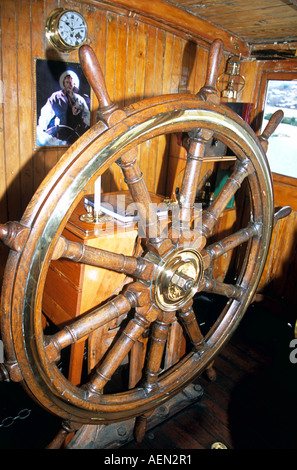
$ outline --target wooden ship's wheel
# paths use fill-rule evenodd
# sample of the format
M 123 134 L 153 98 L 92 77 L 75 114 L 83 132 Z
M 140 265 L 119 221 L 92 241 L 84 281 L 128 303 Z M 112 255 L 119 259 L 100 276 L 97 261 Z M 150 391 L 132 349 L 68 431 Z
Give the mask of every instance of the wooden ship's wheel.
M 274 203 L 270 171 L 263 147 L 276 122 L 275 116 L 260 139 L 238 115 L 220 103 L 215 88 L 223 47 L 221 40 L 216 40 L 211 47 L 205 85 L 196 96 L 174 94 L 148 99 L 119 110 L 108 96 L 100 67 L 90 46 L 82 46 L 80 50 L 81 65 L 100 103 L 101 120 L 69 148 L 38 189 L 19 223 L 8 223 L 0 226 L 1 239 L 11 247 L 4 280 L 1 305 L 1 333 L 5 348 L 5 363 L 2 368 L 2 377 L 22 382 L 30 394 L 47 410 L 78 426 L 108 424 L 137 417 L 138 434 L 143 434 L 147 417 L 159 406 L 179 393 L 207 368 L 237 327 L 254 295 L 264 267 L 274 222 Z M 105 172 L 113 163 L 120 166 L 133 200 L 137 204 L 140 231 L 137 251 L 131 256 L 85 246 L 62 237 L 62 232 L 72 212 L 84 195 L 84 188 Z M 123 273 L 128 277 L 121 290 L 95 308 L 54 332 L 49 333 L 44 327 L 42 316 L 43 292 L 50 262 L 62 258 Z M 173 133 L 187 135 L 187 160 L 176 211 L 166 222 L 152 211 L 151 198 L 137 163 L 137 147 L 152 138 Z M 58 365 L 68 347 L 116 319 L 119 332 L 102 358 L 82 384 L 73 385 Z M 196 190 L 200 180 L 205 148 L 210 139 L 221 141 L 231 150 L 235 162 L 233 171 L 214 201 L 203 212 L 195 210 Z M 245 214 L 240 216 L 235 232 L 211 243 L 211 234 L 227 205 L 243 185 L 245 192 Z M 206 292 L 217 294 L 226 299 L 222 311 L 205 332 L 199 325 L 198 313 L 193 310 L 193 297 Z M 138 376 L 132 380 L 124 380 L 124 389 L 113 389 L 110 383 L 127 358 L 125 369 L 129 377 L 129 353 L 135 344 L 142 344 L 145 350 Z M 164 354 L 170 328 L 174 321 L 183 327 L 185 348 L 172 366 L 164 367 Z M 232 277 L 219 281 L 212 274 L 212 264 L 232 250 L 237 252 Z

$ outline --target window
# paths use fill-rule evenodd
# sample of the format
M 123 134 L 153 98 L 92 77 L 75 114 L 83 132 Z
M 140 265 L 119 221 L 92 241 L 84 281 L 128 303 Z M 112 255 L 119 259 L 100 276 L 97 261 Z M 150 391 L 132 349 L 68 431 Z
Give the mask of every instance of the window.
M 267 154 L 270 166 L 272 172 L 287 176 L 297 178 L 297 80 L 277 80 L 273 79 L 267 81 L 267 88 L 266 99 L 264 108 L 263 125 L 263 130 L 269 119 L 276 110 L 282 109 L 284 113 L 284 117 L 281 123 L 269 139 L 269 145 Z

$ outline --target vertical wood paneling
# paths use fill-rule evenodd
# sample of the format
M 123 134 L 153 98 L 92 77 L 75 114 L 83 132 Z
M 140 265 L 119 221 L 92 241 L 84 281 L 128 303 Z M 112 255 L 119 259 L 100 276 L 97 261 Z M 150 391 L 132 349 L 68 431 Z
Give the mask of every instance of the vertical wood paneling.
M 180 72 L 182 56 L 182 47 L 184 40 L 176 36 L 174 36 L 174 47 L 172 51 L 172 70 L 170 79 L 171 83 L 171 87 L 170 92 L 174 93 L 178 93 L 179 91 L 180 77 Z
M 146 52 L 145 69 L 144 92 L 144 97 L 147 98 L 154 96 L 155 79 L 156 69 L 156 63 L 155 59 L 156 55 L 157 33 L 157 29 L 153 26 L 148 25 L 147 31 Z M 152 187 L 153 189 L 154 181 L 151 175 L 151 165 L 150 161 L 152 155 L 154 142 L 149 142 L 141 146 L 141 159 L 140 164 L 143 175 L 150 191 Z
M 203 82 L 208 51 L 171 30 L 166 31 L 162 25 L 130 15 L 122 10 L 85 1 L 78 2 L 73 0 L 0 0 L 2 41 L 1 56 L 1 76 L 4 86 L 4 102 L 1 106 L 1 127 L 0 144 L 3 148 L 0 158 L 0 187 L 1 221 L 20 218 L 29 200 L 47 173 L 64 153 L 65 149 L 47 148 L 35 149 L 36 112 L 35 107 L 35 58 L 53 58 L 63 60 L 78 60 L 77 51 L 67 54 L 58 54 L 52 51 L 45 37 L 44 29 L 47 16 L 53 9 L 61 6 L 79 10 L 87 19 L 90 43 L 96 53 L 106 78 L 107 87 L 111 97 L 121 106 L 126 106 L 140 99 L 167 93 L 176 93 L 180 91 L 195 92 L 199 89 Z M 168 140 L 164 137 L 159 137 L 139 147 L 139 163 L 149 190 L 167 195 L 166 184 L 168 177 Z M 108 191 L 126 188 L 119 168 L 115 164 L 103 177 L 103 190 Z M 92 96 L 92 114 L 94 122 L 98 105 L 96 98 Z
M 105 70 L 105 78 L 107 86 L 107 89 L 112 100 L 115 101 L 115 80 L 116 68 L 117 46 L 117 16 L 111 13 L 107 15 L 106 22 L 106 54 L 105 61 L 106 59 Z
M 4 147 L 6 178 L 6 189 L 7 193 L 8 217 L 14 219 L 19 215 L 21 200 L 20 181 L 19 148 L 18 109 L 19 101 L 16 88 L 17 68 L 17 57 L 16 52 L 17 48 L 16 25 L 16 7 L 15 2 L 2 2 L 1 9 L 1 30 L 6 33 L 2 35 L 2 51 L 5 51 L 5 55 L 2 59 L 3 69 L 3 76 L 4 98 L 3 102 L 4 120 Z
M 106 17 L 106 40 L 105 47 L 106 51 L 105 58 L 105 78 L 108 92 L 112 100 L 115 101 L 115 78 L 116 74 L 117 52 L 117 25 L 118 19 L 117 15 L 112 13 L 108 13 Z M 104 190 L 112 191 L 116 191 L 119 187 L 120 173 L 120 169 L 114 164 L 106 173 L 103 177 Z
M 165 49 L 163 67 L 162 93 L 163 94 L 165 94 L 170 93 L 171 89 L 171 82 L 173 62 L 174 41 L 174 37 L 171 33 L 166 33 Z
M 135 93 L 134 100 L 137 101 L 142 100 L 144 96 L 145 69 L 146 54 L 147 42 L 147 31 L 148 25 L 140 22 L 139 23 L 138 27 L 137 48 L 135 70 Z
M 31 56 L 32 60 L 31 69 L 35 75 L 35 67 L 34 58 L 41 58 L 45 57 L 45 53 L 46 41 L 44 33 L 44 29 L 45 7 L 44 2 L 37 0 L 31 0 Z M 34 189 L 36 189 L 43 179 L 45 175 L 45 168 L 46 150 L 42 149 L 36 149 L 32 155 L 33 171 L 33 179 Z M 35 120 L 31 132 L 34 132 L 34 127 L 37 125 Z M 35 94 L 35 90 L 33 90 L 33 95 Z M 35 99 L 33 104 L 35 107 Z
M 5 155 L 4 132 L 4 82 L 2 62 L 2 51 L 1 49 L 0 72 L 0 133 L 0 193 L 0 213 L 4 220 L 7 220 L 8 215 L 7 212 L 7 201 L 6 186 L 7 188 L 6 179 L 6 168 Z M 1 44 L 3 43 L 2 34 L 3 36 L 3 29 L 1 24 L 0 32 L 0 36 Z
M 4 84 L 3 55 L 3 51 L 1 47 L 0 66 L 0 135 L 0 216 L 4 221 L 8 220 L 7 180 L 6 168 L 5 149 L 5 139 L 4 116 L 5 107 L 4 104 Z M 4 245 L 0 243 L 0 282 L 3 276 L 4 268 L 8 253 L 8 249 Z M 1 4 L 0 9 L 0 19 L 1 23 L 0 32 L 0 36 L 1 44 L 3 44 L 4 24 L 3 17 L 4 19 L 4 11 Z
M 155 79 L 156 67 L 156 60 L 155 62 L 156 54 L 157 32 L 158 32 L 157 28 L 148 24 L 147 35 L 146 61 L 145 79 L 144 86 L 144 96 L 147 98 L 154 96 Z
M 156 192 L 160 193 L 160 189 L 158 186 L 159 178 L 162 165 L 164 165 L 163 156 L 158 158 L 160 154 L 162 145 L 162 138 L 155 138 L 152 142 L 150 149 L 148 175 L 148 187 L 150 191 Z M 158 29 L 157 32 L 156 42 L 155 69 L 154 96 L 162 95 L 163 81 L 164 61 L 166 41 L 166 33 L 162 30 Z
M 117 26 L 117 41 L 116 52 L 117 50 L 116 58 L 115 81 L 115 86 L 114 99 L 118 104 L 120 108 L 123 108 L 125 104 L 126 71 L 127 53 L 127 38 L 128 34 L 127 23 L 127 18 L 119 16 Z
M 126 68 L 126 72 L 125 95 L 125 106 L 129 105 L 135 101 L 135 84 L 136 78 L 135 69 L 137 49 L 138 33 L 138 22 L 133 18 L 129 18 L 127 28 L 128 26 L 128 36 L 127 45 Z
M 92 13 L 93 17 L 93 24 L 94 26 L 92 31 L 91 29 L 91 34 L 94 33 L 91 37 L 90 45 L 94 50 L 95 52 L 103 72 L 105 75 L 105 56 L 106 56 L 105 52 L 106 32 L 106 11 L 102 10 L 95 9 Z M 99 105 L 98 104 L 97 99 L 94 96 L 93 103 L 93 107 L 95 113 Z M 88 28 L 92 22 L 88 19 Z
M 182 46 L 182 50 L 180 68 L 181 68 L 180 73 L 180 78 L 178 91 L 181 93 L 187 93 L 191 90 L 189 89 L 190 81 L 190 77 L 195 61 L 196 52 L 195 48 L 191 42 L 183 41 Z
M 272 239 L 268 256 L 264 271 L 259 287 L 259 291 L 264 293 L 275 299 L 285 302 L 288 307 L 295 309 L 297 300 L 296 284 L 297 264 L 297 212 L 293 211 L 290 216 L 277 222 L 273 232 Z
M 255 103 L 257 94 L 257 76 L 259 67 L 259 63 L 256 61 L 242 61 L 240 73 L 244 76 L 246 80 L 244 89 L 239 94 L 238 102 L 239 101 L 250 103 Z
M 203 85 L 205 80 L 207 63 L 208 59 L 208 51 L 205 49 L 200 47 L 197 52 L 196 59 L 196 64 L 194 78 L 194 93 L 197 93 Z
M 33 137 L 33 129 L 34 113 L 32 104 L 34 100 L 34 83 L 32 74 L 26 72 L 31 69 L 31 54 L 27 54 L 31 49 L 31 35 L 27 33 L 30 29 L 31 18 L 30 15 L 30 0 L 18 0 L 17 5 L 17 38 L 18 42 L 17 57 L 17 89 L 19 98 L 18 103 L 19 150 L 20 162 L 20 179 L 21 201 L 21 211 L 24 211 L 34 190 L 33 182 L 32 161 L 32 148 L 34 148 Z M 31 126 L 30 132 L 28 132 L 28 125 Z

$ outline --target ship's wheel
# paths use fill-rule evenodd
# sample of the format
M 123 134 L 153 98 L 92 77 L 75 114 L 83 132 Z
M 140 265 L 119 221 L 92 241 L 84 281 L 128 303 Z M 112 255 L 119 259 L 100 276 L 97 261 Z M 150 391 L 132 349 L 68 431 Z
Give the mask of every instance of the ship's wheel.
M 103 118 L 69 148 L 38 189 L 19 223 L 9 223 L 1 226 L 1 238 L 12 247 L 6 269 L 2 297 L 2 336 L 5 346 L 6 370 L 12 379 L 22 381 L 27 390 L 42 406 L 66 420 L 96 424 L 109 423 L 147 414 L 182 390 L 207 368 L 237 327 L 254 295 L 263 270 L 269 247 L 274 217 L 274 204 L 270 171 L 261 142 L 247 124 L 235 113 L 219 103 L 215 87 L 223 46 L 218 39 L 211 46 L 206 84 L 197 95 L 169 95 L 147 99 L 121 110 L 111 103 L 94 53 L 87 45 L 80 48 L 80 58 L 83 69 L 100 102 Z M 120 165 L 133 200 L 137 204 L 141 228 L 141 249 L 133 257 L 83 246 L 65 239 L 61 234 L 73 210 L 84 195 L 84 188 L 114 164 Z M 64 258 L 124 273 L 132 279 L 117 295 L 58 331 L 49 334 L 44 331 L 42 320 L 42 303 L 45 281 L 51 260 Z M 187 134 L 187 161 L 179 196 L 179 208 L 166 227 L 151 209 L 151 198 L 137 163 L 137 147 L 152 138 L 173 133 Z M 74 343 L 116 318 L 121 320 L 119 333 L 100 363 L 81 386 L 73 386 L 57 365 L 65 351 Z M 196 190 L 200 180 L 205 148 L 210 139 L 216 139 L 228 147 L 236 159 L 232 173 L 215 199 L 202 213 L 194 210 Z M 107 386 L 135 343 L 150 335 L 141 379 L 134 387 L 111 393 Z M 233 234 L 211 243 L 211 235 L 227 205 L 244 184 L 247 212 Z M 226 300 L 224 307 L 207 331 L 202 331 L 198 319 L 199 313 L 193 310 L 193 297 L 205 292 L 217 294 Z M 163 358 L 169 327 L 176 318 L 182 326 L 188 346 L 184 355 L 169 369 L 163 370 Z M 218 280 L 213 276 L 211 267 L 214 261 L 237 249 L 236 261 L 232 279 Z

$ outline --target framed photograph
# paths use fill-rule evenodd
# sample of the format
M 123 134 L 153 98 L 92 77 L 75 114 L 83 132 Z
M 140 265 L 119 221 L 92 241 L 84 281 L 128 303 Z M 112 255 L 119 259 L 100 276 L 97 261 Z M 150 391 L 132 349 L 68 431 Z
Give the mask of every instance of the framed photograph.
M 84 75 L 79 63 L 39 59 L 36 59 L 36 147 L 51 146 L 68 146 L 74 143 L 90 126 L 90 87 Z

